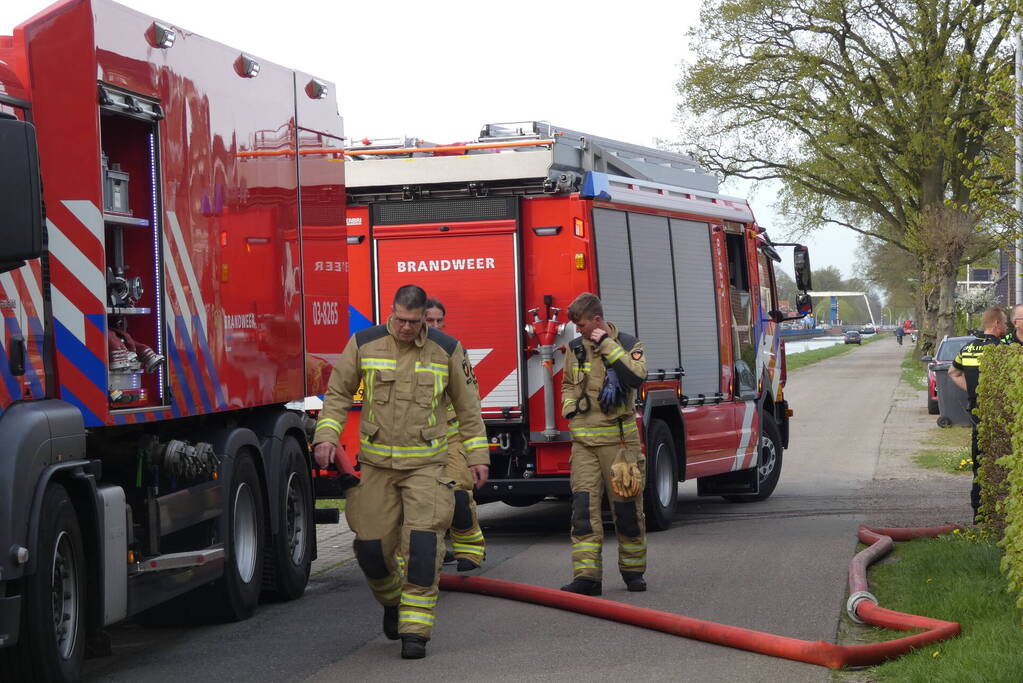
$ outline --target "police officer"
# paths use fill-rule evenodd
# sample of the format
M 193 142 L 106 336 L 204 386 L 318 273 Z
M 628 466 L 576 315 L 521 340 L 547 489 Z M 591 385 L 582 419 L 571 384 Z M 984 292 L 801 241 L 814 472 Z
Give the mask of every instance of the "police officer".
M 1010 322 L 1012 329 L 1003 339 L 1003 343 L 1012 344 L 1023 345 L 1023 304 L 1016 304 L 1012 310 L 1012 316 Z
M 602 498 L 607 488 L 618 539 L 618 567 L 629 591 L 645 591 L 646 541 L 642 494 L 645 460 L 641 453 L 635 416 L 635 391 L 647 378 L 643 343 L 603 318 L 602 304 L 597 296 L 587 292 L 579 295 L 569 306 L 568 314 L 580 335 L 569 344 L 562 384 L 562 415 L 568 418 L 572 441 L 570 485 L 572 493 L 572 526 L 571 531 L 573 580 L 561 590 L 588 595 L 600 595 L 602 591 L 602 548 L 603 532 L 601 510 Z M 625 499 L 612 490 L 612 465 L 624 447 L 638 468 L 639 493 Z
M 485 557 L 485 540 L 477 516 L 475 503 L 472 492 L 478 485 L 468 464 L 489 465 L 489 451 L 478 452 L 469 463 L 463 444 L 458 438 L 460 423 L 453 407 L 449 405 L 447 410 L 448 422 L 448 461 L 445 474 L 456 482 L 457 487 L 454 493 L 455 507 L 450 531 L 453 549 L 450 560 L 457 561 L 457 570 L 461 572 L 479 569 Z M 446 324 L 446 308 L 442 302 L 434 298 L 428 298 L 425 304 L 425 321 L 428 326 L 444 331 Z M 445 553 L 445 563 L 449 559 Z
M 433 628 L 439 575 L 444 549 L 442 538 L 451 522 L 454 504 L 453 481 L 444 473 L 448 458 L 447 407 L 450 402 L 460 421 L 458 437 L 471 457 L 488 452 L 474 374 L 459 341 L 422 323 L 426 294 L 419 286 L 407 285 L 397 289 L 388 323 L 359 331 L 350 340 L 332 372 L 321 415 L 314 432 L 314 457 L 321 468 L 336 459 L 344 466 L 346 457 L 338 440 L 361 380 L 365 386 L 359 431 L 361 482 L 347 493 L 346 518 L 356 537 L 354 544 L 356 558 L 376 599 L 384 606 L 383 630 L 388 639 L 402 639 L 402 658 L 422 659 Z M 473 465 L 475 479 L 486 481 L 487 466 Z M 407 571 L 398 560 L 407 559 Z
M 970 495 L 974 516 L 974 523 L 978 522 L 978 514 L 980 503 L 980 486 L 977 480 L 977 474 L 980 462 L 980 452 L 978 444 L 978 429 L 979 419 L 973 412 L 977 403 L 977 389 L 981 370 L 982 356 L 987 347 L 1002 343 L 1008 329 L 1006 312 L 1001 307 L 992 307 L 985 310 L 982 317 L 983 333 L 963 347 L 954 360 L 948 372 L 949 378 L 960 388 L 967 392 L 972 423 L 971 455 L 972 459 L 973 482 Z

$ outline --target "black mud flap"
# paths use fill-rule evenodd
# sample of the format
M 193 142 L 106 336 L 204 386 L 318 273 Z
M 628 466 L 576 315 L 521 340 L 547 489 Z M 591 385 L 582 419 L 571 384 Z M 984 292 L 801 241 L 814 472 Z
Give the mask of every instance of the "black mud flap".
M 697 478 L 697 496 L 746 495 L 755 495 L 759 493 L 759 480 L 757 466 L 753 468 L 704 477 Z

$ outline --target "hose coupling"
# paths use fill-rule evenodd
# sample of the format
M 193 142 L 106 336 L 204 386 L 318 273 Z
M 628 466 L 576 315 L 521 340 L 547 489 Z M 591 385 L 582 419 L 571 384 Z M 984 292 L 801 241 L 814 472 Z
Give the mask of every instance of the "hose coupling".
M 878 600 L 870 591 L 857 591 L 849 596 L 846 607 L 849 617 L 855 622 L 861 624 L 866 622 L 857 616 L 856 611 L 859 604 L 864 601 L 868 601 L 876 605 L 880 604 Z

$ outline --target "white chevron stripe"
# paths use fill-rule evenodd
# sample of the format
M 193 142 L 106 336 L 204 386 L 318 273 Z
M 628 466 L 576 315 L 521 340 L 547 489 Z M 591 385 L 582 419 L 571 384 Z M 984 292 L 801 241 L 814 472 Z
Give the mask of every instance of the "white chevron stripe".
M 164 252 L 168 260 L 165 270 L 172 287 L 179 310 L 183 316 L 186 329 L 191 338 L 192 333 L 192 327 L 191 312 L 183 290 L 179 274 L 178 274 L 176 261 L 170 248 L 166 235 L 164 235 Z M 176 336 L 175 324 L 168 324 L 168 328 L 173 332 L 173 336 Z
M 178 255 L 196 306 L 196 310 L 204 336 L 208 337 L 207 312 L 202 295 L 190 257 L 189 249 L 184 240 L 175 211 L 167 211 L 168 222 L 177 248 Z
M 3 290 L 4 295 L 6 299 L 17 301 L 14 311 L 17 322 L 23 334 L 27 339 L 28 333 L 26 327 L 26 312 L 22 298 L 16 286 L 11 272 L 8 272 L 0 274 L 0 286 Z M 5 346 L 8 341 L 8 332 L 5 325 L 2 331 Z
M 101 244 L 104 242 L 103 229 L 104 231 L 104 224 L 102 215 L 98 208 L 90 201 L 86 200 L 66 200 L 61 202 L 81 223 L 87 227 Z
M 42 324 L 44 314 L 43 307 L 43 301 L 39 283 L 36 277 L 34 270 L 31 265 L 24 266 L 21 270 L 22 276 L 24 280 L 36 314 Z
M 79 279 L 85 289 L 102 300 L 106 299 L 101 293 L 105 291 L 105 278 L 99 266 L 87 258 L 59 229 L 51 220 L 47 219 L 49 244 L 49 250 L 52 256 L 56 259 L 75 276 Z
M 51 300 L 54 318 L 62 324 L 84 345 L 86 345 L 85 326 L 85 318 L 81 311 L 76 308 L 56 287 L 51 287 Z
M 756 410 L 756 401 L 747 401 L 745 404 L 745 409 L 742 426 L 740 444 L 736 451 L 732 467 L 732 472 L 741 469 L 745 455 L 747 454 L 752 434 L 752 423 L 754 414 Z

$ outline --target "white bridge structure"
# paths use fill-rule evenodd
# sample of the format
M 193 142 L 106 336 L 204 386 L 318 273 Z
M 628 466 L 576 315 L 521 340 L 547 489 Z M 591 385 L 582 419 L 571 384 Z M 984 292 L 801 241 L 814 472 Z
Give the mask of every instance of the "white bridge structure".
M 876 328 L 875 320 L 870 307 L 869 301 L 865 292 L 845 291 L 829 291 L 817 292 L 810 292 L 811 297 L 816 298 L 831 298 L 830 313 L 830 324 L 837 324 L 838 302 L 838 297 L 857 297 L 862 296 L 864 300 L 871 321 L 871 325 Z

